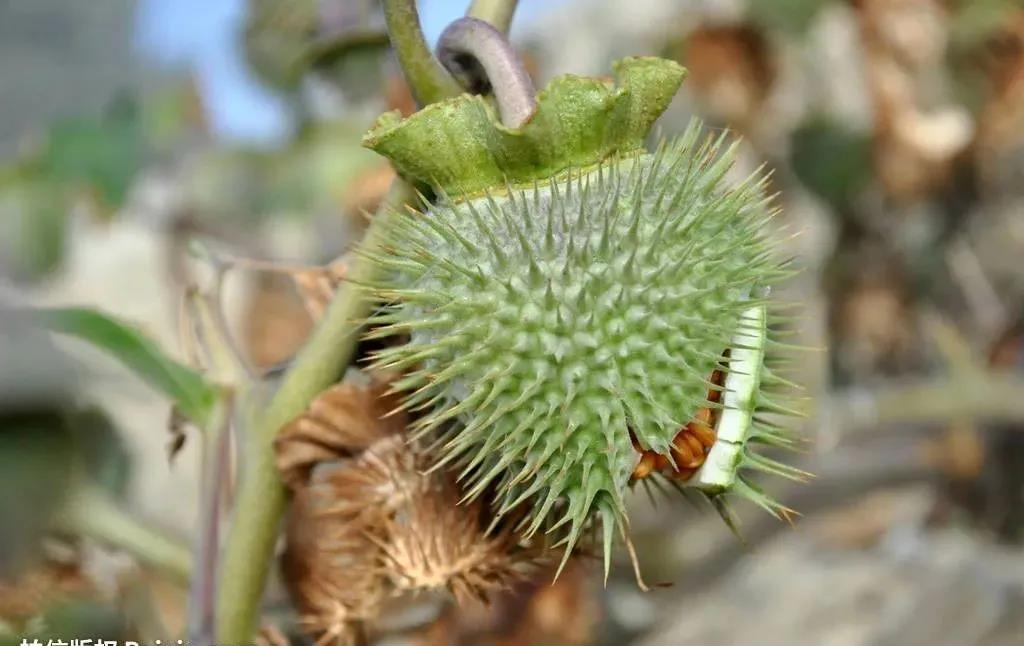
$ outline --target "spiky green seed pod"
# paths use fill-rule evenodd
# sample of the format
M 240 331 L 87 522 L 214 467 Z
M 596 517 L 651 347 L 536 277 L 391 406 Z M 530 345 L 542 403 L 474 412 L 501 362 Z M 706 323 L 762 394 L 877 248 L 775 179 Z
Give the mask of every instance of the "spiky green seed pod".
M 754 414 L 773 405 L 764 392 L 778 384 L 764 366 L 768 327 L 763 292 L 784 273 L 774 256 L 764 226 L 771 214 L 759 175 L 737 185 L 725 181 L 734 153 L 723 149 L 724 137 L 704 140 L 696 123 L 678 140 L 647 153 L 642 141 L 683 80 L 682 68 L 661 59 L 627 59 L 616 66 L 619 84 L 568 76 L 553 82 L 539 97 L 535 118 L 516 131 L 497 125 L 492 109 L 478 97 L 465 96 L 429 107 L 404 121 L 387 114 L 367 136 L 366 144 L 391 158 L 399 172 L 441 196 L 428 211 L 391 214 L 380 252 L 365 251 L 387 278 L 371 287 L 382 304 L 372 336 L 408 335 L 406 341 L 379 353 L 377 365 L 408 372 L 398 385 L 409 392 L 404 406 L 423 411 L 417 431 L 439 438 L 443 464 L 457 466 L 471 498 L 488 491 L 500 516 L 527 505 L 526 532 L 562 531 L 568 552 L 593 517 L 601 519 L 606 557 L 616 531 L 627 525 L 623 497 L 640 456 L 634 445 L 670 457 L 673 439 L 701 408 L 719 408 L 719 440 L 689 483 L 712 495 L 735 490 L 772 510 L 774 504 L 739 473 L 748 466 L 790 475 L 790 471 L 749 451 L 751 440 L 778 442 L 778 430 Z M 722 404 L 709 403 L 710 378 L 716 369 L 727 372 Z

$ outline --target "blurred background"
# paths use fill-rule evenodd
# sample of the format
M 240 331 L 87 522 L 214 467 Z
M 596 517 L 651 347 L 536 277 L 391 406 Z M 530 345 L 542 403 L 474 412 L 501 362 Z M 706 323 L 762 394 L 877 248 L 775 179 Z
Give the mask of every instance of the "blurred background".
M 647 580 L 667 584 L 642 594 L 624 558 L 605 587 L 585 559 L 554 585 L 529 585 L 489 610 L 425 611 L 381 629 L 388 644 L 931 644 L 1024 644 L 1024 100 L 1024 2 L 1006 0 L 522 0 L 511 33 L 538 85 L 563 72 L 604 76 L 622 55 L 661 55 L 683 63 L 690 75 L 659 128 L 664 137 L 681 131 L 693 115 L 743 137 L 737 176 L 766 165 L 781 209 L 778 236 L 802 272 L 778 296 L 796 304 L 797 381 L 806 386 L 805 451 L 794 460 L 817 477 L 807 484 L 768 482 L 766 488 L 801 514 L 792 527 L 740 503 L 740 540 L 712 513 L 671 496 L 633 499 L 634 537 Z M 201 510 L 199 445 L 162 396 L 101 353 L 80 342 L 48 335 L 3 311 L 24 306 L 91 306 L 136 325 L 176 360 L 190 360 L 181 325 L 182 289 L 196 280 L 194 239 L 229 270 L 222 289 L 226 323 L 251 364 L 270 372 L 298 349 L 317 315 L 317 289 L 332 285 L 331 263 L 356 241 L 393 178 L 386 161 L 359 146 L 361 135 L 381 111 L 416 109 L 387 46 L 376 0 L 4 0 L 0 2 L 0 643 L 27 635 L 152 639 L 180 635 L 187 613 L 183 574 Z M 277 643 L 304 643 L 280 586 L 273 584 L 267 601 Z M 418 3 L 428 40 L 465 11 L 466 0 L 424 0 Z M 129 520 L 145 527 L 134 552 L 111 548 L 104 533 Z M 152 558 L 185 565 L 176 569 L 149 565 Z

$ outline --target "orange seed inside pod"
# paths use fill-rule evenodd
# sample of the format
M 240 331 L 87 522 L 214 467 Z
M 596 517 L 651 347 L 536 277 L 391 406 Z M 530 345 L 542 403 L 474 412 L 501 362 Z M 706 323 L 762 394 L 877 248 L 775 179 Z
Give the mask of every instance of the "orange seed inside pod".
M 718 408 L 704 407 L 697 410 L 692 421 L 683 426 L 674 438 L 669 451 L 671 458 L 649 450 L 643 450 L 632 432 L 631 437 L 634 449 L 642 455 L 632 474 L 633 481 L 646 478 L 657 472 L 678 481 L 685 481 L 692 477 L 704 463 L 710 450 L 716 439 L 715 425 L 718 417 Z M 717 404 L 721 399 L 721 390 L 724 379 L 724 372 L 716 369 L 709 380 L 715 385 L 708 390 L 707 399 L 710 404 Z

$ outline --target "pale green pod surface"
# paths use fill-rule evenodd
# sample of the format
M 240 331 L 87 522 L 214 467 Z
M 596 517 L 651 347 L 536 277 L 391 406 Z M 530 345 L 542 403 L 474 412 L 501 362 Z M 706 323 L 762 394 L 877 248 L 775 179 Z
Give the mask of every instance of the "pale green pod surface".
M 760 388 L 778 381 L 766 373 L 767 317 L 762 292 L 783 274 L 764 229 L 771 214 L 759 175 L 738 184 L 725 181 L 733 156 L 720 138 L 706 139 L 696 123 L 677 140 L 648 153 L 642 141 L 677 89 L 684 73 L 677 64 L 659 59 L 628 59 L 617 65 L 618 83 L 575 77 L 561 77 L 539 95 L 537 115 L 518 131 L 503 128 L 482 98 L 466 96 L 431 106 L 404 121 L 386 114 L 364 142 L 391 159 L 400 173 L 440 196 L 427 212 L 392 213 L 380 253 L 363 252 L 385 269 L 386 280 L 371 286 L 382 304 L 372 336 L 403 335 L 405 341 L 378 354 L 377 365 L 407 371 L 398 386 L 408 391 L 406 406 L 423 411 L 417 431 L 437 439 L 442 462 L 457 467 L 470 497 L 492 495 L 498 516 L 526 508 L 524 531 L 559 531 L 570 549 L 594 516 L 601 518 L 606 548 L 626 523 L 623 497 L 641 455 L 633 445 L 668 456 L 675 436 L 708 401 L 711 376 L 717 368 L 727 373 L 720 423 L 728 435 L 711 449 L 708 462 L 688 483 L 713 495 L 735 490 L 772 509 L 772 504 L 738 472 L 746 466 L 776 466 L 749 453 L 751 439 L 776 440 L 779 431 L 755 414 L 769 402 Z

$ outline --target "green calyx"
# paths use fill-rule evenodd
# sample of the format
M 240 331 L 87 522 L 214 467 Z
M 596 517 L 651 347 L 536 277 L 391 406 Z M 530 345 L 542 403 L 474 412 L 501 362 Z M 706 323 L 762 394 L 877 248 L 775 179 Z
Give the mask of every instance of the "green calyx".
M 615 65 L 615 82 L 569 75 L 553 80 L 538 96 L 536 114 L 523 126 L 512 130 L 502 125 L 493 107 L 483 97 L 467 94 L 431 105 L 403 120 L 399 112 L 384 113 L 364 138 L 363 145 L 389 158 L 400 174 L 418 185 L 428 186 L 454 200 L 507 186 L 546 180 L 571 168 L 584 168 L 640 150 L 652 125 L 667 107 L 685 76 L 685 70 L 673 61 L 649 57 L 620 59 Z

